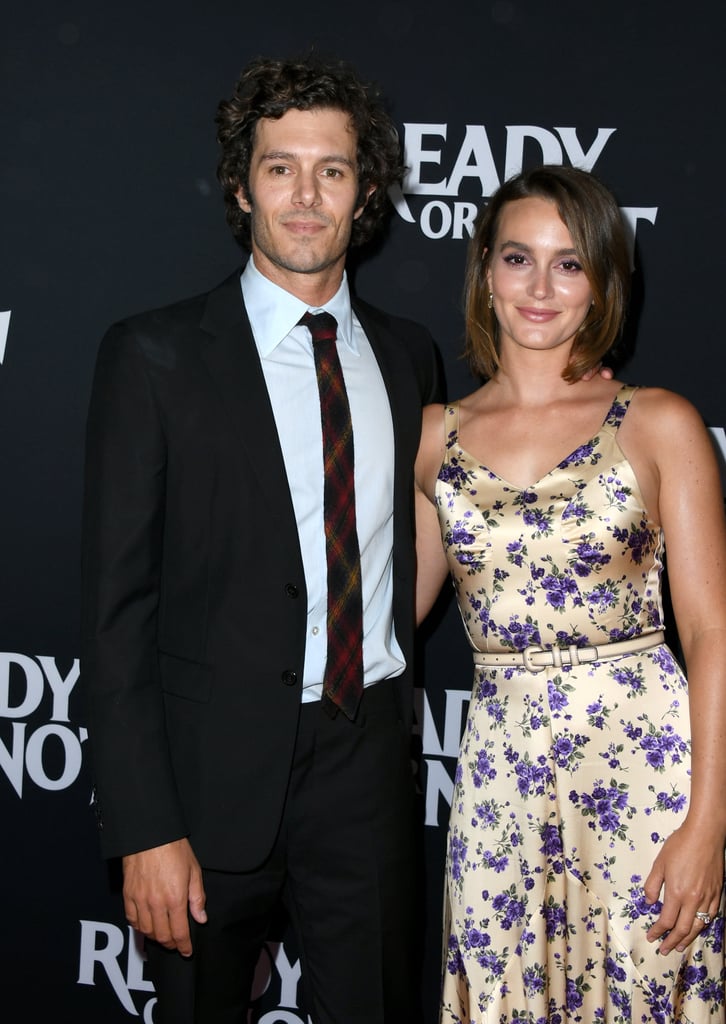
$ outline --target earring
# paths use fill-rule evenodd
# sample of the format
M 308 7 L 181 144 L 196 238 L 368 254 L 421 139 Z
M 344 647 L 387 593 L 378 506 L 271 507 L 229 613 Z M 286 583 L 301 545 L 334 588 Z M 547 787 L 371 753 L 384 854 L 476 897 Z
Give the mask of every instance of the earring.
M 492 309 L 494 304 L 493 299 L 493 294 L 490 292 L 488 296 L 487 303 L 487 308 Z

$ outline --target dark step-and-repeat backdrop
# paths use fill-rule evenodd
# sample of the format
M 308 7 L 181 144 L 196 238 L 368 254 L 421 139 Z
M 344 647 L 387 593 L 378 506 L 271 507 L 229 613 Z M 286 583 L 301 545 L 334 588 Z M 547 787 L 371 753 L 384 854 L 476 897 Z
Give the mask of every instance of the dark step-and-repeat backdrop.
M 479 3 L 379 2 L 344 6 L 286 0 L 268 7 L 230 1 L 32 2 L 5 5 L 0 21 L 0 254 L 0 879 L 0 1018 L 9 1024 L 121 1024 L 134 1018 L 153 1023 L 155 999 L 140 945 L 123 919 L 117 870 L 100 859 L 90 799 L 84 714 L 79 698 L 79 515 L 84 420 L 96 347 L 105 327 L 120 316 L 205 290 L 227 275 L 241 260 L 226 227 L 215 172 L 214 112 L 250 57 L 317 50 L 346 58 L 387 92 L 405 150 L 408 172 L 387 239 L 353 269 L 358 292 L 379 306 L 428 323 L 440 343 L 452 398 L 474 387 L 459 357 L 462 341 L 461 288 L 465 249 L 475 213 L 501 181 L 524 166 L 544 161 L 591 168 L 614 190 L 632 229 L 636 302 L 631 317 L 634 351 L 621 377 L 678 389 L 696 403 L 724 448 L 724 250 L 726 246 L 723 54 L 726 9 L 722 1 L 589 3 L 491 0 Z M 471 664 L 455 609 L 444 599 L 423 635 L 415 746 L 422 815 L 424 991 L 428 1022 L 436 1020 L 444 839 L 456 752 L 468 700 Z M 297 955 L 282 920 L 257 972 L 254 1020 L 268 1024 L 305 1023 Z

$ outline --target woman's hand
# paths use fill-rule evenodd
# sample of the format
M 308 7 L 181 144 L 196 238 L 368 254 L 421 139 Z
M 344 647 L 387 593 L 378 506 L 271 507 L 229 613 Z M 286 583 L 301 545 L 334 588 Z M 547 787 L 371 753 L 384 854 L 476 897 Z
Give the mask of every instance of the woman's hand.
M 659 948 L 659 953 L 666 954 L 675 949 L 681 953 L 700 933 L 707 924 L 696 917 L 697 911 L 715 918 L 719 908 L 724 876 L 724 844 L 723 837 L 704 834 L 704 830 L 693 826 L 687 820 L 664 843 L 654 862 L 644 886 L 645 895 L 649 904 L 655 903 L 663 891 L 661 913 L 647 933 L 648 940 L 653 942 L 665 936 Z

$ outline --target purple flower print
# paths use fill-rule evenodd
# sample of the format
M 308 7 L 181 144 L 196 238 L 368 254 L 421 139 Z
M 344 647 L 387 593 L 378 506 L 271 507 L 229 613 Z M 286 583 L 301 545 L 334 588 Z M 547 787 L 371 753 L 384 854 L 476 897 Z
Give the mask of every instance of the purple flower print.
M 525 758 L 518 761 L 515 768 L 515 773 L 517 777 L 517 787 L 521 795 L 525 797 L 531 794 L 540 795 L 545 792 L 545 784 L 552 782 L 552 776 L 546 764 L 546 760 L 543 755 L 537 759 L 537 763 L 532 763 L 526 755 Z
M 520 760 L 520 755 L 518 751 L 511 745 L 507 745 L 504 749 L 505 758 L 509 764 L 515 764 Z
M 578 588 L 575 580 L 568 576 L 552 574 L 542 579 L 542 586 L 545 592 L 545 597 L 548 604 L 555 608 L 559 609 L 563 609 L 567 596 L 578 595 Z
M 485 638 L 488 636 L 490 625 L 490 612 L 489 607 L 484 604 L 478 597 L 468 592 L 465 596 L 468 603 L 481 625 L 482 634 Z
M 628 689 L 628 698 L 644 694 L 646 690 L 644 678 L 642 674 L 631 668 L 627 667 L 623 667 L 612 670 L 611 675 L 615 682 Z
M 599 698 L 585 708 L 588 715 L 588 723 L 594 728 L 603 730 L 605 726 L 605 720 L 609 713 L 608 709 L 603 704 L 602 698 Z
M 620 838 L 625 838 L 626 828 L 621 819 L 621 812 L 627 811 L 628 803 L 628 797 L 626 784 L 618 784 L 612 779 L 609 786 L 605 786 L 603 780 L 597 780 L 591 793 L 586 792 L 578 795 L 575 790 L 570 793 L 570 800 L 576 806 L 580 806 L 583 815 L 592 817 L 597 819 L 597 824 L 602 831 L 616 835 Z
M 520 651 L 531 645 L 540 643 L 540 637 L 539 630 L 529 617 L 525 622 L 520 622 L 518 616 L 513 616 L 507 626 L 501 626 L 498 631 L 504 646 Z
M 476 699 L 481 700 L 494 696 L 497 692 L 497 685 L 488 677 L 483 677 L 478 682 L 475 695 Z
M 541 909 L 542 914 L 545 919 L 546 938 L 550 941 L 559 935 L 563 935 L 567 927 L 566 913 L 565 908 L 550 897 L 547 903 Z
M 544 824 L 539 831 L 543 844 L 540 849 L 547 857 L 560 856 L 563 851 L 560 830 L 558 826 L 550 824 Z
M 524 558 L 524 554 L 526 554 L 526 549 L 521 539 L 520 540 L 511 542 L 507 545 L 508 558 L 510 562 L 519 567 L 523 566 Z
M 621 402 L 614 401 L 608 413 L 606 420 L 606 424 L 613 426 L 619 426 L 621 421 L 625 415 L 628 405 Z
M 717 1007 L 722 1006 L 723 996 L 723 987 L 720 982 L 712 978 L 705 984 L 700 987 L 698 994 L 700 999 Z
M 493 765 L 490 754 L 487 749 L 481 749 L 476 754 L 476 761 L 469 765 L 472 770 L 472 781 L 477 788 L 481 787 L 485 780 L 491 780 L 496 778 L 497 772 Z M 491 747 L 492 743 L 487 745 Z
M 594 610 L 601 614 L 605 612 L 617 603 L 618 595 L 618 589 L 612 581 L 609 580 L 598 585 L 585 596 L 590 606 L 594 606 Z
M 666 990 L 666 986 L 658 983 L 655 979 L 647 978 L 647 998 L 653 1024 L 668 1024 L 672 1019 L 672 1006 L 670 998 Z
M 631 722 L 621 722 L 624 727 L 624 731 L 626 736 L 633 741 L 637 741 L 641 738 L 643 731 L 641 727 L 635 725 Z
M 466 972 L 463 957 L 458 945 L 456 937 L 452 935 L 449 940 L 449 947 L 447 955 L 447 970 L 450 975 L 459 975 L 464 977 Z
M 523 514 L 523 521 L 528 527 L 532 527 L 535 533 L 542 534 L 547 534 L 551 532 L 552 528 L 550 518 L 542 509 L 528 509 Z
M 543 975 L 541 970 L 534 966 L 526 967 L 523 973 L 523 980 L 525 989 L 530 996 L 544 991 L 545 984 Z
M 496 804 L 491 801 L 485 801 L 477 806 L 475 811 L 478 822 L 482 827 L 489 828 L 497 825 L 499 821 L 499 814 L 496 807 Z
M 558 469 L 564 469 L 570 466 L 574 466 L 581 465 L 588 461 L 593 465 L 602 457 L 600 453 L 593 455 L 595 448 L 600 441 L 596 438 L 580 446 L 558 465 Z
M 452 528 L 451 533 L 451 541 L 453 544 L 466 545 L 474 543 L 475 539 L 475 535 L 467 530 L 465 525 L 462 521 L 458 521 Z
M 459 463 L 457 459 L 452 457 L 449 462 L 441 466 L 438 475 L 438 479 L 444 483 L 450 485 L 456 491 L 460 491 L 469 485 L 471 481 L 471 473 L 464 469 Z
M 578 986 L 575 980 L 571 978 L 566 978 L 566 1004 L 568 1012 L 575 1010 L 582 1006 L 584 999 L 582 991 Z
M 610 562 L 611 556 L 604 552 L 604 543 L 591 544 L 588 540 L 584 540 L 575 548 L 575 556 L 571 562 L 573 570 L 578 577 L 583 578 L 587 577 L 594 571 L 599 571 Z
M 552 678 L 548 682 L 548 701 L 551 711 L 556 712 L 561 711 L 568 706 L 569 702 L 567 695 L 563 688 L 559 687 Z
M 608 956 L 605 961 L 606 976 L 613 978 L 616 981 L 623 982 L 627 980 L 627 975 L 625 971 L 612 957 Z
M 578 497 L 570 502 L 562 514 L 562 520 L 565 522 L 573 518 L 578 523 L 592 516 L 591 511 L 587 505 L 582 499 Z
M 494 897 L 492 904 L 502 928 L 509 931 L 513 925 L 519 925 L 525 916 L 526 910 L 525 901 L 517 897 L 514 893 L 513 885 L 508 891 L 501 893 Z
M 569 736 L 564 735 L 557 738 L 553 745 L 553 754 L 559 767 L 566 767 L 569 759 L 574 749 L 574 745 Z
M 503 724 L 506 718 L 505 705 L 501 700 L 497 699 L 487 703 L 486 711 L 488 716 L 494 725 L 499 725 Z
M 658 793 L 656 799 L 657 801 L 656 806 L 661 810 L 667 810 L 679 814 L 683 811 L 687 803 L 687 798 L 685 794 L 679 793 L 674 790 L 670 795 L 663 791 Z
M 493 869 L 495 872 L 500 873 L 508 867 L 509 863 L 509 859 L 505 854 L 497 855 L 490 851 L 485 851 L 482 855 L 482 860 L 484 865 Z
M 478 963 L 495 977 L 499 977 L 504 973 L 505 965 L 503 958 L 498 956 L 492 950 L 477 956 Z
M 459 564 L 466 567 L 472 567 L 474 570 L 481 567 L 482 561 L 480 556 L 475 551 L 459 550 L 454 550 L 452 553 Z
M 583 757 L 580 749 L 590 741 L 588 736 L 580 734 L 573 734 L 563 733 L 554 740 L 552 747 L 553 756 L 558 767 L 566 768 L 573 771 L 577 760 Z
M 680 991 L 686 991 L 691 988 L 694 988 L 707 977 L 707 968 L 702 965 L 698 967 L 694 965 L 688 965 L 682 970 L 680 980 Z
M 631 884 L 628 891 L 628 898 L 625 900 L 621 916 L 631 921 L 635 921 L 641 918 L 651 918 L 655 920 L 662 910 L 662 904 L 659 900 L 652 904 L 648 904 L 642 885 L 642 877 L 634 874 L 631 878 Z
M 620 1010 L 624 1020 L 630 1021 L 631 1017 L 631 1009 L 630 996 L 626 991 L 616 988 L 610 989 L 610 997 L 615 1007 Z
M 648 528 L 645 520 L 642 520 L 638 527 L 631 525 L 630 533 L 628 537 L 627 544 L 633 561 L 637 564 L 641 564 L 645 556 L 651 551 L 653 542 L 653 534 Z
M 688 749 L 687 743 L 676 733 L 672 725 L 668 724 L 661 731 L 651 725 L 648 732 L 640 739 L 640 747 L 645 753 L 647 763 L 652 767 L 660 771 L 665 768 L 666 758 L 670 758 L 671 765 L 681 763 Z
M 658 666 L 666 675 L 672 675 L 676 673 L 677 667 L 674 657 L 668 649 L 661 645 L 652 652 L 652 658 Z
M 450 837 L 449 848 L 449 856 L 450 868 L 453 879 L 457 881 L 461 879 L 462 875 L 462 868 L 465 863 L 468 850 L 467 843 L 455 834 Z

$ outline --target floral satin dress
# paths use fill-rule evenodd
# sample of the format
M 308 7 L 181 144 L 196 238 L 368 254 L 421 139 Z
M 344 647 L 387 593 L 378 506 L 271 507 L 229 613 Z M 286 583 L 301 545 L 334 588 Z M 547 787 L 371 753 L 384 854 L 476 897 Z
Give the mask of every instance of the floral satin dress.
M 684 953 L 660 956 L 645 936 L 661 905 L 647 906 L 642 888 L 660 846 L 684 818 L 688 802 L 690 737 L 687 682 L 666 645 L 588 664 L 530 672 L 523 668 L 478 666 L 456 772 L 447 849 L 442 1022 L 501 1024 L 724 1022 L 723 910 Z M 618 393 L 598 434 L 528 489 L 515 488 L 480 464 L 458 444 L 458 406 L 445 408 L 447 448 L 434 493 L 442 535 L 464 625 L 472 647 L 481 651 L 520 651 L 529 645 L 556 646 L 608 644 L 664 628 L 660 586 L 663 546 L 661 531 L 647 516 L 634 473 L 618 446 L 617 433 L 635 388 L 623 386 Z

